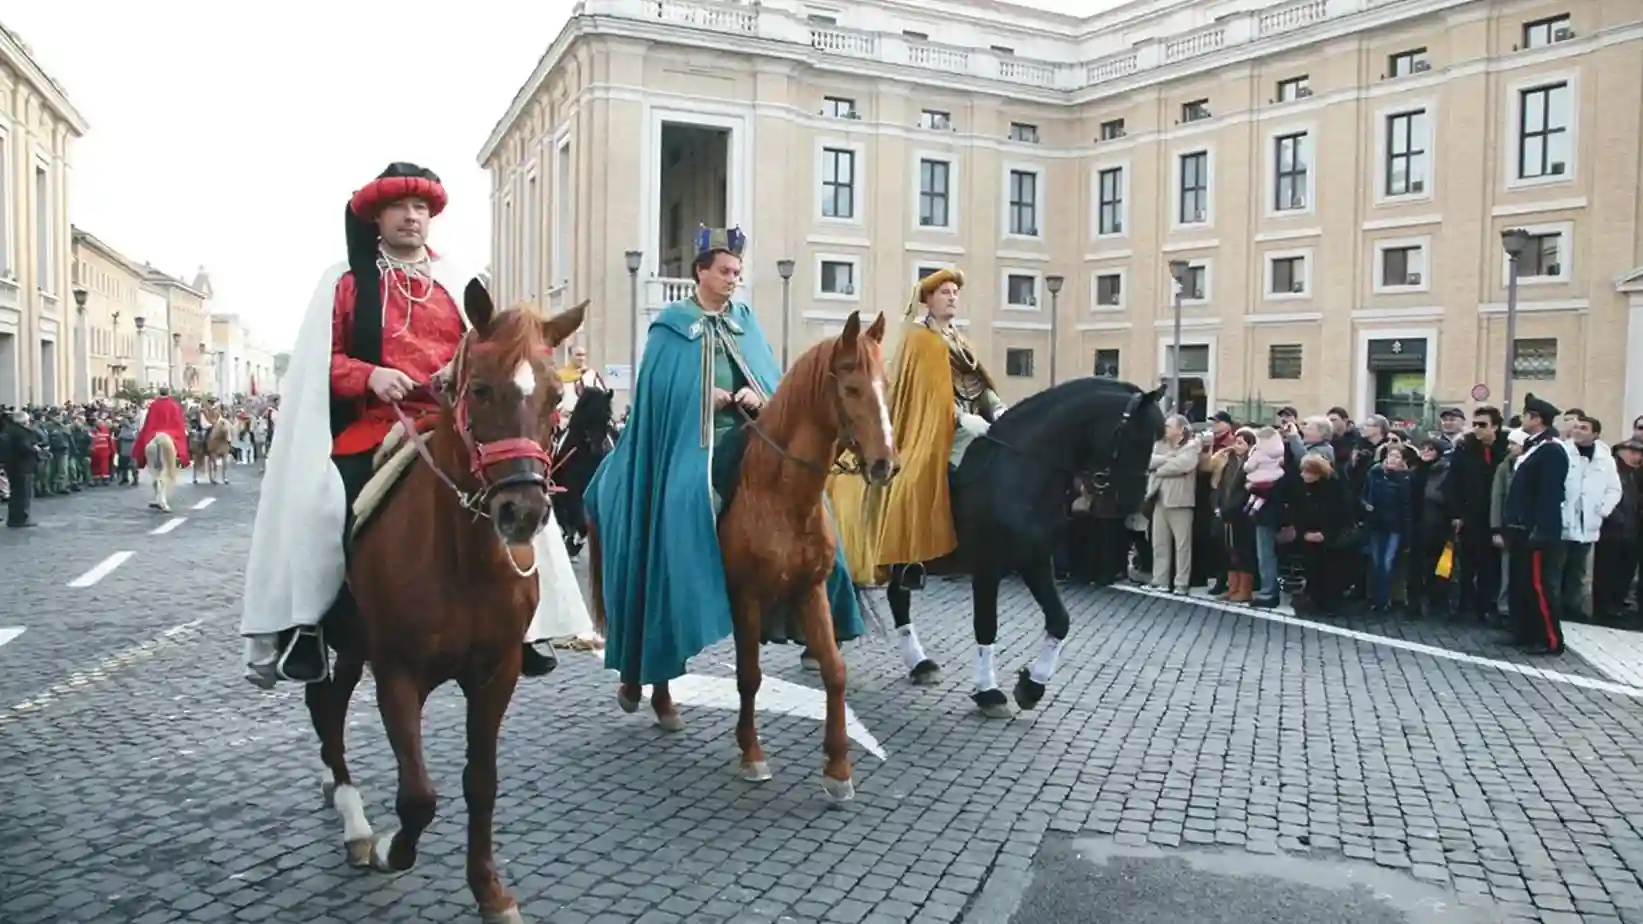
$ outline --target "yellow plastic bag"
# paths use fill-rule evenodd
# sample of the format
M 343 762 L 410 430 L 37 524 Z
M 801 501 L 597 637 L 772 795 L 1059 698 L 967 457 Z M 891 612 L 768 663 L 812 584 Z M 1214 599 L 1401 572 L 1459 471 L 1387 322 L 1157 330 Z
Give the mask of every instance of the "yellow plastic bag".
M 1451 577 L 1453 567 L 1454 551 L 1452 542 L 1446 542 L 1434 569 L 1434 574 L 1439 578 L 1447 580 Z

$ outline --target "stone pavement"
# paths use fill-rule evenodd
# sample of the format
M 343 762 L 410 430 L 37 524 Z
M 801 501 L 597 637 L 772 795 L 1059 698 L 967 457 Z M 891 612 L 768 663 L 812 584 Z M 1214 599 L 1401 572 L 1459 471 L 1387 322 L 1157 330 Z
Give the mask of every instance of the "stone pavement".
M 503 738 L 497 854 L 529 920 L 556 922 L 1162 922 L 1643 922 L 1643 693 L 1576 659 L 1506 659 L 1490 638 L 1468 627 L 1400 625 L 1393 645 L 1368 626 L 1329 630 L 1145 594 L 1068 589 L 1074 628 L 1052 694 L 1038 710 L 1003 723 L 981 720 L 969 702 L 969 595 L 964 585 L 937 581 L 915 604 L 929 650 L 949 668 L 943 685 L 912 688 L 882 639 L 849 647 L 852 709 L 887 754 L 883 762 L 855 747 L 858 801 L 839 810 L 823 805 L 819 722 L 766 710 L 761 726 L 777 779 L 755 787 L 735 778 L 734 712 L 699 701 L 686 704 L 687 730 L 672 736 L 616 709 L 595 655 L 566 653 L 555 676 L 522 684 Z M 463 874 L 461 696 L 441 690 L 427 704 L 427 748 L 442 807 L 416 870 L 392 879 L 344 867 L 336 815 L 320 807 L 317 748 L 297 690 L 260 693 L 239 680 L 236 606 L 254 495 L 253 484 L 178 490 L 179 525 L 161 535 L 137 492 L 72 497 L 27 536 L 0 535 L 8 592 L 0 625 L 26 628 L 0 651 L 0 922 L 474 922 Z M 378 830 L 392 830 L 393 766 L 366 684 L 357 697 L 350 730 L 351 760 Z M 1000 668 L 1009 676 L 1036 651 L 1040 621 L 1020 588 L 1005 599 Z M 766 649 L 767 676 L 815 688 L 790 649 Z M 692 664 L 705 677 L 729 677 L 730 651 L 721 645 Z M 66 586 L 118 550 L 135 553 L 89 587 Z

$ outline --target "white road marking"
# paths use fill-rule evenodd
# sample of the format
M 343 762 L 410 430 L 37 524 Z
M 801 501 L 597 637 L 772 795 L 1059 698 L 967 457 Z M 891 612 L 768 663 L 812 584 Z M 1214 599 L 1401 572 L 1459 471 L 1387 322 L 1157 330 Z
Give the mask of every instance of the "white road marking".
M 164 535 L 174 530 L 187 521 L 187 517 L 174 517 L 150 531 L 149 535 Z
M 37 695 L 14 705 L 8 709 L 0 709 L 0 728 L 28 713 L 40 710 L 67 694 L 82 690 L 105 679 L 115 671 L 152 657 L 165 648 L 178 644 L 195 629 L 204 623 L 205 619 L 196 619 L 168 629 L 155 638 L 112 655 L 88 671 L 79 671 Z M 121 553 L 130 556 L 131 552 Z
M 193 504 L 190 509 L 198 511 L 206 508 L 213 504 L 217 498 L 213 496 L 207 496 Z
M 1643 686 L 1611 682 L 1484 657 L 1390 637 L 1376 635 L 1331 624 L 1304 619 L 1284 613 L 1237 604 L 1229 604 L 1209 598 L 1173 594 L 1148 587 L 1116 585 L 1112 588 L 1126 592 L 1204 606 L 1219 610 L 1308 629 L 1372 644 L 1376 644 L 1458 662 L 1482 666 L 1602 692 L 1643 699 Z
M 85 588 L 93 586 L 134 556 L 134 551 L 118 551 L 110 555 L 101 562 L 66 585 L 72 588 Z
M 1566 647 L 1575 652 L 1614 681 L 1624 684 L 1643 687 L 1643 633 L 1595 625 L 1565 622 L 1563 626 Z
M 25 627 L 0 627 L 0 648 L 12 641 L 25 632 Z
M 824 691 L 765 675 L 756 701 L 759 709 L 820 721 L 826 718 L 826 696 Z M 668 683 L 675 702 L 717 709 L 740 710 L 740 696 L 735 678 L 688 674 Z M 881 761 L 887 760 L 886 753 L 878 741 L 847 706 L 846 711 L 846 729 L 848 736 Z

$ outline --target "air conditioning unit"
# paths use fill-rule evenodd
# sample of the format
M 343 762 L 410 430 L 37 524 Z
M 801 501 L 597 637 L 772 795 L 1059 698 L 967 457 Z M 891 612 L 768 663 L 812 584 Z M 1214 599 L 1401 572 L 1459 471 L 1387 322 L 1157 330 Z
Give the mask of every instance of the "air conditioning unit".
M 847 284 L 840 289 L 840 294 L 848 296 L 854 296 L 854 286 Z
M 1290 288 L 1290 292 L 1293 294 L 1303 294 L 1305 290 L 1304 283 L 1301 281 L 1293 281 Z
M 1193 221 L 1196 223 L 1203 223 L 1206 219 L 1206 214 L 1204 209 L 1201 208 L 1196 210 L 1195 209 Z
M 1297 98 L 1307 98 L 1313 96 L 1313 91 L 1308 87 L 1299 87 L 1296 94 Z
M 1566 168 L 1565 162 L 1552 162 L 1549 166 L 1549 173 L 1552 175 L 1564 175 Z
M 1290 196 L 1289 205 L 1289 209 L 1304 209 L 1306 206 L 1304 195 L 1297 193 Z
M 1424 180 L 1417 179 L 1410 181 L 1409 188 L 1412 193 L 1419 193 L 1424 191 Z
M 1414 286 L 1422 284 L 1422 273 L 1408 273 L 1406 276 L 1405 285 Z
M 1565 26 L 1555 30 L 1553 34 L 1553 42 L 1559 42 L 1566 41 L 1575 38 L 1575 32 L 1571 27 Z
M 1554 277 L 1561 275 L 1561 266 L 1557 263 L 1552 263 L 1545 266 L 1545 275 Z
M 1204 300 L 1204 295 L 1202 287 L 1195 287 L 1185 292 L 1185 298 L 1193 300 Z
M 849 110 L 843 117 L 850 120 L 861 120 L 862 116 L 856 110 Z
M 1122 220 L 1113 222 L 1112 231 L 1108 233 L 1116 234 L 1123 233 L 1124 230 Z
M 1119 306 L 1121 303 L 1121 296 L 1117 293 L 1109 293 L 1101 297 L 1098 301 L 1099 304 L 1110 306 Z
M 1029 307 L 1037 307 L 1038 304 L 1035 296 L 1029 296 L 1026 301 L 1026 305 Z
M 1412 71 L 1416 73 L 1428 72 L 1431 68 L 1430 63 L 1425 60 L 1416 60 L 1412 66 Z

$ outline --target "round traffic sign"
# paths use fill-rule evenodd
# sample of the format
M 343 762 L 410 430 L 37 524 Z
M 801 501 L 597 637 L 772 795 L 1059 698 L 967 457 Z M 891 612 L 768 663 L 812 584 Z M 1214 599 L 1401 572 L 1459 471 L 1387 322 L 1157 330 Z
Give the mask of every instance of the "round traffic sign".
M 1486 384 L 1478 383 L 1472 387 L 1470 394 L 1472 399 L 1477 402 L 1486 401 L 1490 396 L 1490 390 Z

